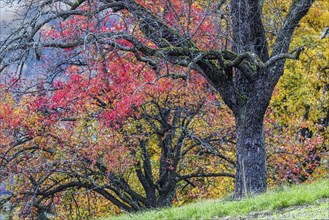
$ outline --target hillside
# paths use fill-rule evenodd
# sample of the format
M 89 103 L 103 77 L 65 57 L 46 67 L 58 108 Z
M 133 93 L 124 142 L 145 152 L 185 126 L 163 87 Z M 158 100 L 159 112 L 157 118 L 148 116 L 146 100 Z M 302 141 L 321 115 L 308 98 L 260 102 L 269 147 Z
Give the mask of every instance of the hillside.
M 234 201 L 230 199 L 218 200 L 211 200 L 201 201 L 180 207 L 174 207 L 166 209 L 149 211 L 132 215 L 127 214 L 114 217 L 102 218 L 100 220 L 140 219 L 212 219 L 329 219 L 329 179 L 323 179 L 310 184 L 295 185 L 290 187 L 280 187 L 261 195 L 249 197 L 239 201 Z

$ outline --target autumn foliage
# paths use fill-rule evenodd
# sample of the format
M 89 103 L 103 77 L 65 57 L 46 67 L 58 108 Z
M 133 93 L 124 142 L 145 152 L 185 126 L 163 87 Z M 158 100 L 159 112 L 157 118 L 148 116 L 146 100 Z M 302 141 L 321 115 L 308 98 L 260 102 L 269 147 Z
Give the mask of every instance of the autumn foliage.
M 96 0 L 79 6 L 75 14 L 56 20 L 39 30 L 39 41 L 48 43 L 35 45 L 31 68 L 19 76 L 3 79 L 0 88 L 0 179 L 10 193 L 2 201 L 14 204 L 16 218 L 35 218 L 45 212 L 56 213 L 57 218 L 64 219 L 69 215 L 73 218 L 84 218 L 118 213 L 123 210 L 131 212 L 174 204 L 179 205 L 201 198 L 214 198 L 232 193 L 236 163 L 235 155 L 236 137 L 234 116 L 205 76 L 197 72 L 191 65 L 179 65 L 182 60 L 168 60 L 165 53 L 181 52 L 163 51 L 163 59 L 151 60 L 141 52 L 144 48 L 135 49 L 140 41 L 156 54 L 158 46 L 150 39 L 143 37 L 143 24 L 138 22 L 137 18 L 126 10 L 117 12 L 113 9 L 95 14 L 103 5 Z M 298 183 L 324 176 L 326 171 L 322 161 L 327 160 L 329 111 L 328 88 L 328 52 L 323 50 L 329 38 L 318 40 L 316 34 L 328 24 L 324 22 L 329 16 L 324 8 L 329 5 L 324 1 L 319 1 L 297 29 L 295 45 L 310 45 L 297 63 L 287 63 L 285 74 L 277 86 L 265 119 L 265 132 L 267 145 L 268 182 L 273 186 L 287 182 Z M 229 20 L 223 20 L 221 28 L 213 21 L 219 13 L 213 11 L 216 1 L 155 1 L 135 1 L 155 14 L 161 14 L 168 28 L 174 28 L 188 40 L 180 44 L 191 42 L 200 50 L 225 50 L 233 47 L 228 39 L 231 33 Z M 282 17 L 289 6 L 282 5 L 281 13 Z M 221 16 L 225 17 L 228 9 L 225 5 Z M 301 37 L 310 32 L 316 37 Z M 264 17 L 269 20 L 269 12 L 265 10 Z M 164 40 L 169 48 L 177 47 Z M 272 22 L 281 22 L 276 16 Z

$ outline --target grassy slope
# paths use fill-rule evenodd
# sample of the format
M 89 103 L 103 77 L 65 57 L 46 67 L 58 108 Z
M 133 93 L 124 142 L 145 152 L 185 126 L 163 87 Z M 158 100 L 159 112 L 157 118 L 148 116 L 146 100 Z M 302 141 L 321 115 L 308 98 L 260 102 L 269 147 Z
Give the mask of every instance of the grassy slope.
M 321 199 L 319 200 L 318 200 L 314 203 L 301 206 L 294 206 L 283 209 L 277 210 L 275 210 L 271 212 L 256 212 L 248 214 L 243 216 L 238 216 L 243 219 L 274 220 L 297 220 L 295 219 L 302 220 L 308 220 L 313 219 L 322 220 L 329 219 L 329 199 Z M 228 218 L 225 219 L 230 219 L 233 220 L 234 218 L 228 217 Z M 225 218 L 221 219 L 224 220 Z
M 222 219 L 240 219 L 240 217 L 250 219 L 309 219 L 307 215 L 314 219 L 313 213 L 317 219 L 329 219 L 329 200 L 324 198 L 329 198 L 329 179 L 323 179 L 311 184 L 306 184 L 289 187 L 281 187 L 267 193 L 261 195 L 255 196 L 238 201 L 220 200 L 208 200 L 194 203 L 179 207 L 174 207 L 166 209 L 149 211 L 131 215 L 122 215 L 108 218 L 104 218 L 101 220 L 112 219 L 116 220 L 123 219 L 141 219 L 145 220 L 152 219 Z M 313 204 L 308 206 L 304 204 Z M 292 207 L 294 206 L 301 206 L 299 207 Z

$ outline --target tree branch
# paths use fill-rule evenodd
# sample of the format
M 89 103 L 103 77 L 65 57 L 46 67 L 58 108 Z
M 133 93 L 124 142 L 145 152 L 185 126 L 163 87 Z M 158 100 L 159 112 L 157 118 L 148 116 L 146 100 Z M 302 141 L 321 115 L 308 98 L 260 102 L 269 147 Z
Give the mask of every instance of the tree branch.
M 283 53 L 273 56 L 267 61 L 265 63 L 261 61 L 261 60 L 255 53 L 247 52 L 237 56 L 234 60 L 227 65 L 227 67 L 235 67 L 239 65 L 240 63 L 246 59 L 251 59 L 252 61 L 257 67 L 262 68 L 267 68 L 275 64 L 278 60 L 287 59 L 295 59 L 293 60 L 299 59 L 300 54 L 304 49 L 303 47 L 299 47 L 291 52 L 292 53 Z
M 283 25 L 280 30 L 274 43 L 272 55 L 272 57 L 282 53 L 286 53 L 288 51 L 292 36 L 294 31 L 298 25 L 300 21 L 306 14 L 311 7 L 314 2 L 314 0 L 294 0 L 290 7 L 288 14 L 285 19 Z
M 228 173 L 222 172 L 218 173 L 196 173 L 192 174 L 182 175 L 178 177 L 179 179 L 179 181 L 189 179 L 195 177 L 228 177 L 235 178 L 235 174 Z

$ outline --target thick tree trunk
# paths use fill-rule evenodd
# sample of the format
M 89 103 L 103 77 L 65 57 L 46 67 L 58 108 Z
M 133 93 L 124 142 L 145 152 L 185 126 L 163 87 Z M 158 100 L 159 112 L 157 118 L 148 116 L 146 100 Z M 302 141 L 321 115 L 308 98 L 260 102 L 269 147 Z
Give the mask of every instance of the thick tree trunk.
M 240 114 L 236 114 L 237 143 L 236 150 L 237 160 L 235 182 L 235 198 L 239 198 L 248 195 L 265 192 L 267 188 L 266 158 L 265 141 L 263 125 L 263 120 L 264 112 L 257 112 L 252 106 L 248 109 L 244 109 L 244 111 L 240 111 Z
M 265 192 L 267 188 L 266 160 L 265 141 L 263 125 L 263 118 L 270 99 L 271 87 L 267 82 L 266 71 L 255 68 L 255 73 L 251 75 L 251 80 L 247 77 L 249 73 L 237 71 L 236 76 L 234 81 L 237 92 L 237 106 L 231 108 L 235 114 L 237 137 L 236 154 L 237 158 L 235 184 L 235 197 L 238 198 L 251 194 Z M 267 41 L 265 31 L 262 20 L 262 13 L 263 1 L 245 0 L 233 0 L 230 2 L 232 19 L 233 41 L 233 51 L 239 54 L 246 52 L 251 52 L 256 54 L 263 61 L 269 60 L 269 54 Z

